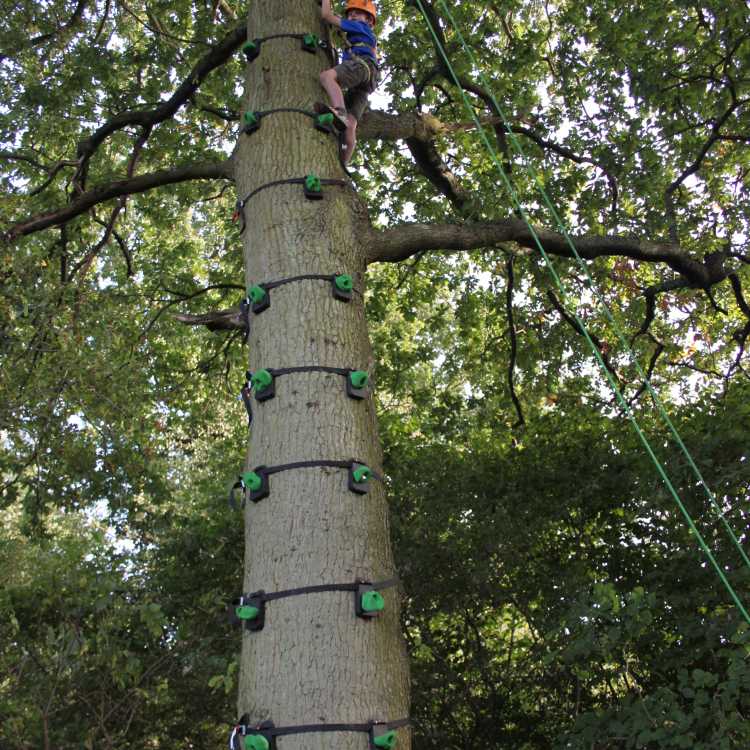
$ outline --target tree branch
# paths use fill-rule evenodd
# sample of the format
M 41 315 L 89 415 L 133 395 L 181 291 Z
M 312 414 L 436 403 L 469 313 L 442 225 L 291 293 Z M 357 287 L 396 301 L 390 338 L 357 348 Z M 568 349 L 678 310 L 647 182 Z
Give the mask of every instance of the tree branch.
M 525 222 L 517 219 L 506 219 L 501 221 L 458 224 L 428 224 L 406 223 L 381 231 L 371 229 L 366 239 L 368 246 L 368 262 L 400 262 L 419 251 L 434 250 L 446 252 L 495 247 L 500 243 L 512 241 L 523 247 L 537 249 L 536 241 Z M 615 256 L 621 256 L 651 263 L 663 262 L 682 277 L 682 281 L 701 288 L 707 288 L 727 278 L 728 272 L 714 263 L 696 260 L 680 247 L 670 243 L 659 243 L 619 236 L 582 235 L 570 237 L 578 253 L 584 259 Z M 564 235 L 548 230 L 534 227 L 535 233 L 546 253 L 563 257 L 572 257 L 573 253 Z
M 628 401 L 628 405 L 631 406 L 635 403 L 646 390 L 650 382 L 658 360 L 665 349 L 664 345 L 653 336 L 650 337 L 656 345 L 648 366 L 644 381 L 633 396 Z
M 173 116 L 192 96 L 210 72 L 227 62 L 247 36 L 247 28 L 244 22 L 235 28 L 217 45 L 210 50 L 193 68 L 171 97 L 154 109 L 146 110 L 130 110 L 116 116 L 96 130 L 90 137 L 81 141 L 78 145 L 77 153 L 80 163 L 78 174 L 79 185 L 83 188 L 89 160 L 99 146 L 110 134 L 129 126 L 137 126 L 144 129 L 151 128 Z
M 230 330 L 246 330 L 246 321 L 241 312 L 239 307 L 224 309 L 197 315 L 179 313 L 172 316 L 177 320 L 182 323 L 193 326 L 202 325 L 211 331 Z
M 639 330 L 635 333 L 631 339 L 631 346 L 638 337 L 647 333 L 655 317 L 656 309 L 656 295 L 669 291 L 692 286 L 681 279 L 667 281 L 661 284 L 651 286 L 642 291 L 646 301 L 646 313 L 642 324 Z
M 157 187 L 193 180 L 218 179 L 233 179 L 233 169 L 231 160 L 217 163 L 204 163 L 189 165 L 172 170 L 163 170 L 109 183 L 79 195 L 76 199 L 67 205 L 47 213 L 34 216 L 12 224 L 6 231 L 6 239 L 32 234 L 52 226 L 59 226 L 84 213 L 94 206 L 117 197 L 141 193 Z
M 514 374 L 517 356 L 517 340 L 513 310 L 513 296 L 515 283 L 513 265 L 514 259 L 511 254 L 506 261 L 507 278 L 506 297 L 506 312 L 508 323 L 508 333 L 510 340 L 510 357 L 508 367 L 508 381 L 511 398 L 515 407 L 518 419 L 513 426 L 514 429 L 524 425 L 525 421 L 521 405 L 515 390 Z
M 598 350 L 605 366 L 618 384 L 621 382 L 618 374 L 611 362 L 608 355 L 609 346 L 589 330 L 587 334 Z M 568 313 L 552 291 L 548 291 L 547 295 L 555 308 L 566 322 L 580 335 L 585 336 L 586 332 L 582 326 L 574 316 Z
M 436 174 L 434 166 L 435 160 L 429 155 L 424 162 L 426 152 L 433 150 L 437 153 L 432 144 L 435 137 L 441 135 L 447 136 L 458 131 L 464 131 L 476 128 L 476 123 L 472 121 L 453 123 L 445 123 L 435 116 L 415 112 L 395 115 L 371 109 L 364 117 L 358 128 L 358 137 L 363 140 L 379 139 L 384 140 L 405 140 L 420 168 L 439 190 L 455 203 L 454 199 L 450 194 L 450 184 L 447 190 L 430 176 Z M 607 180 L 612 194 L 611 215 L 616 216 L 619 197 L 619 189 L 616 179 L 600 161 L 584 154 L 577 154 L 569 148 L 541 136 L 531 128 L 524 125 L 513 125 L 510 129 L 513 134 L 522 135 L 532 141 L 543 151 L 549 151 L 578 164 L 589 164 L 597 168 Z M 480 123 L 496 129 L 500 128 L 506 133 L 501 117 L 496 116 L 480 117 Z M 459 197 L 463 193 L 465 201 L 465 192 L 458 191 Z M 452 176 L 452 183 L 457 183 L 456 178 Z M 414 150 L 420 148 L 420 144 L 424 144 L 419 152 Z
M 0 54 L 0 62 L 12 56 L 23 49 L 29 49 L 38 46 L 71 29 L 81 18 L 89 0 L 79 0 L 70 18 L 62 26 L 58 27 L 55 31 L 37 36 L 27 42 L 27 44 L 9 55 L 4 54 Z

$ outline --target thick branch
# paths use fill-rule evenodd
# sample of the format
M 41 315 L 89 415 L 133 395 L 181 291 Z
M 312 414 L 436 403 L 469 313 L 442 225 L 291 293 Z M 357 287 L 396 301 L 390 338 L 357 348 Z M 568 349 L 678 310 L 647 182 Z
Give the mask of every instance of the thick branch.
M 417 166 L 424 175 L 442 194 L 446 196 L 457 209 L 461 210 L 470 200 L 470 196 L 461 186 L 458 178 L 449 168 L 441 158 L 434 141 L 415 138 L 408 138 L 406 142 Z
M 246 321 L 241 312 L 239 307 L 224 309 L 196 315 L 190 314 L 175 314 L 173 318 L 187 325 L 203 325 L 210 331 L 233 330 L 246 330 Z
M 116 116 L 102 126 L 88 138 L 78 144 L 78 156 L 81 160 L 80 172 L 85 173 L 87 161 L 106 138 L 114 132 L 129 126 L 137 126 L 144 129 L 151 128 L 173 116 L 181 106 L 187 102 L 210 72 L 225 63 L 246 38 L 247 32 L 247 25 L 243 22 L 229 33 L 219 44 L 211 49 L 193 68 L 190 73 L 169 99 L 154 109 L 126 111 Z
M 220 163 L 205 163 L 190 165 L 172 170 L 163 170 L 123 180 L 115 181 L 83 193 L 71 203 L 53 211 L 20 221 L 10 226 L 6 233 L 8 239 L 33 233 L 54 226 L 59 226 L 84 213 L 94 206 L 117 197 L 140 193 L 158 187 L 192 180 L 209 179 L 233 179 L 232 163 L 228 160 Z
M 430 175 L 435 172 L 429 166 L 435 159 L 430 159 L 426 170 L 420 161 L 421 153 L 414 153 L 420 143 L 425 144 L 422 150 L 434 149 L 432 142 L 435 137 L 476 128 L 476 122 L 444 123 L 435 116 L 413 112 L 395 115 L 371 109 L 364 117 L 358 128 L 358 138 L 365 140 L 379 139 L 384 140 L 405 140 L 414 156 L 418 166 L 445 195 L 455 203 L 454 199 Z M 569 148 L 543 137 L 531 128 L 524 125 L 512 125 L 510 129 L 512 133 L 523 136 L 534 142 L 542 150 L 554 153 L 577 164 L 590 164 L 600 170 L 608 181 L 612 195 L 612 214 L 616 213 L 619 194 L 618 184 L 614 177 L 603 164 L 592 157 L 574 152 Z M 504 130 L 503 120 L 497 116 L 480 117 L 481 125 Z
M 524 247 L 537 249 L 537 244 L 527 225 L 521 220 L 507 219 L 503 221 L 459 224 L 404 224 L 382 231 L 370 230 L 368 262 L 399 262 L 420 251 L 428 250 L 451 251 L 465 251 L 480 248 L 494 247 L 503 242 L 514 242 Z M 678 246 L 670 243 L 655 243 L 628 237 L 584 235 L 571 238 L 580 256 L 585 259 L 614 256 L 621 256 L 651 263 L 664 262 L 692 285 L 707 289 L 727 277 L 727 272 L 714 264 L 699 262 Z M 563 234 L 535 227 L 536 235 L 546 253 L 564 257 L 573 257 L 570 246 Z

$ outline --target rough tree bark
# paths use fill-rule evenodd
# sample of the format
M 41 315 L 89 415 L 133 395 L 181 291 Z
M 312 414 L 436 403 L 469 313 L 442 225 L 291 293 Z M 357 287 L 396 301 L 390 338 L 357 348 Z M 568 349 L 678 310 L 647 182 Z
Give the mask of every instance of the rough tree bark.
M 243 634 L 238 713 L 249 713 L 252 720 L 272 719 L 277 726 L 398 719 L 408 716 L 408 668 L 400 626 L 397 588 L 386 590 L 386 612 L 374 622 L 355 618 L 351 592 L 318 593 L 269 602 L 264 631 Z M 318 584 L 387 579 L 395 575 L 389 536 L 385 487 L 376 481 L 368 496 L 349 493 L 345 469 L 305 468 L 272 475 L 270 497 L 245 509 L 245 591 L 272 591 Z M 351 187 L 326 187 L 323 202 L 306 201 L 300 185 L 284 185 L 263 190 L 244 207 L 247 229 L 242 239 L 248 285 L 308 273 L 350 273 L 362 292 L 366 265 L 367 214 Z M 246 468 L 306 460 L 358 458 L 378 471 L 382 461 L 373 402 L 347 399 L 342 376 L 310 372 L 277 378 L 277 397 L 256 406 Z M 249 340 L 251 369 L 316 365 L 372 370 L 373 365 L 361 293 L 349 304 L 334 300 L 325 281 L 295 282 L 271 291 L 271 308 L 253 319 Z M 267 182 L 314 173 L 325 178 L 343 178 L 334 138 L 314 130 L 311 119 L 296 113 L 277 113 L 264 118 L 260 131 L 241 138 L 235 153 L 236 190 L 241 197 Z M 317 77 L 328 61 L 321 50 L 315 57 L 301 50 L 298 40 L 278 39 L 264 43 L 260 57 L 247 67 L 245 107 L 254 110 L 294 107 L 308 109 L 322 94 Z M 255 0 L 249 14 L 249 39 L 285 32 L 324 34 L 317 3 Z M 279 740 L 281 750 L 363 749 L 368 745 L 364 733 L 290 735 Z M 400 729 L 399 748 L 409 748 L 408 730 Z

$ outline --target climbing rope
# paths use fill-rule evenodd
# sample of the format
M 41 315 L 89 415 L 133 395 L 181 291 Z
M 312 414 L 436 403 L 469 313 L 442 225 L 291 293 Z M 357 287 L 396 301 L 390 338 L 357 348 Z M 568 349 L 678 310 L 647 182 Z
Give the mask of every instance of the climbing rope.
M 664 483 L 712 566 L 744 618 L 750 623 L 750 616 L 698 529 L 692 517 L 679 496 L 666 473 L 607 366 L 598 347 L 594 343 L 583 321 L 573 311 L 573 316 L 624 412 L 630 421 Z M 525 223 L 551 274 L 564 301 L 567 297 L 566 290 L 531 223 L 514 187 L 506 174 L 481 122 L 477 116 L 437 34 L 420 0 L 415 0 L 455 84 L 461 93 L 465 107 L 474 121 L 483 142 L 488 151 L 515 206 Z M 502 119 L 510 139 L 522 155 L 521 147 L 501 109 L 485 80 L 474 56 L 457 27 L 454 19 L 444 0 L 439 0 L 474 68 L 480 71 L 483 83 L 489 91 L 493 105 Z M 750 561 L 720 510 L 713 496 L 664 410 L 661 405 L 662 414 L 697 474 L 702 485 L 708 492 L 714 508 L 718 509 L 725 526 L 740 552 L 745 563 L 750 567 Z M 552 211 L 566 238 L 567 243 L 585 271 L 591 288 L 597 295 L 597 299 L 603 302 L 589 273 L 568 232 L 533 170 L 528 170 L 542 193 L 545 203 Z M 652 387 L 649 380 L 643 372 L 605 304 L 610 319 L 620 339 L 631 353 L 638 370 L 655 402 L 661 404 Z

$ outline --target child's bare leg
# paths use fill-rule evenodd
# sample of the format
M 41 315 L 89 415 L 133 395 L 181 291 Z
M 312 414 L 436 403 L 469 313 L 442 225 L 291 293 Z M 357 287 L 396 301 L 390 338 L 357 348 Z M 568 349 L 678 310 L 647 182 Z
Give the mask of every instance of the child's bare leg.
M 358 121 L 353 115 L 349 114 L 347 117 L 347 127 L 344 136 L 344 149 L 343 160 L 345 164 L 348 164 L 356 148 L 356 133 Z
M 333 69 L 328 69 L 321 72 L 319 78 L 321 84 L 328 96 L 332 106 L 336 109 L 345 109 L 344 98 L 343 93 L 338 83 L 336 71 Z

